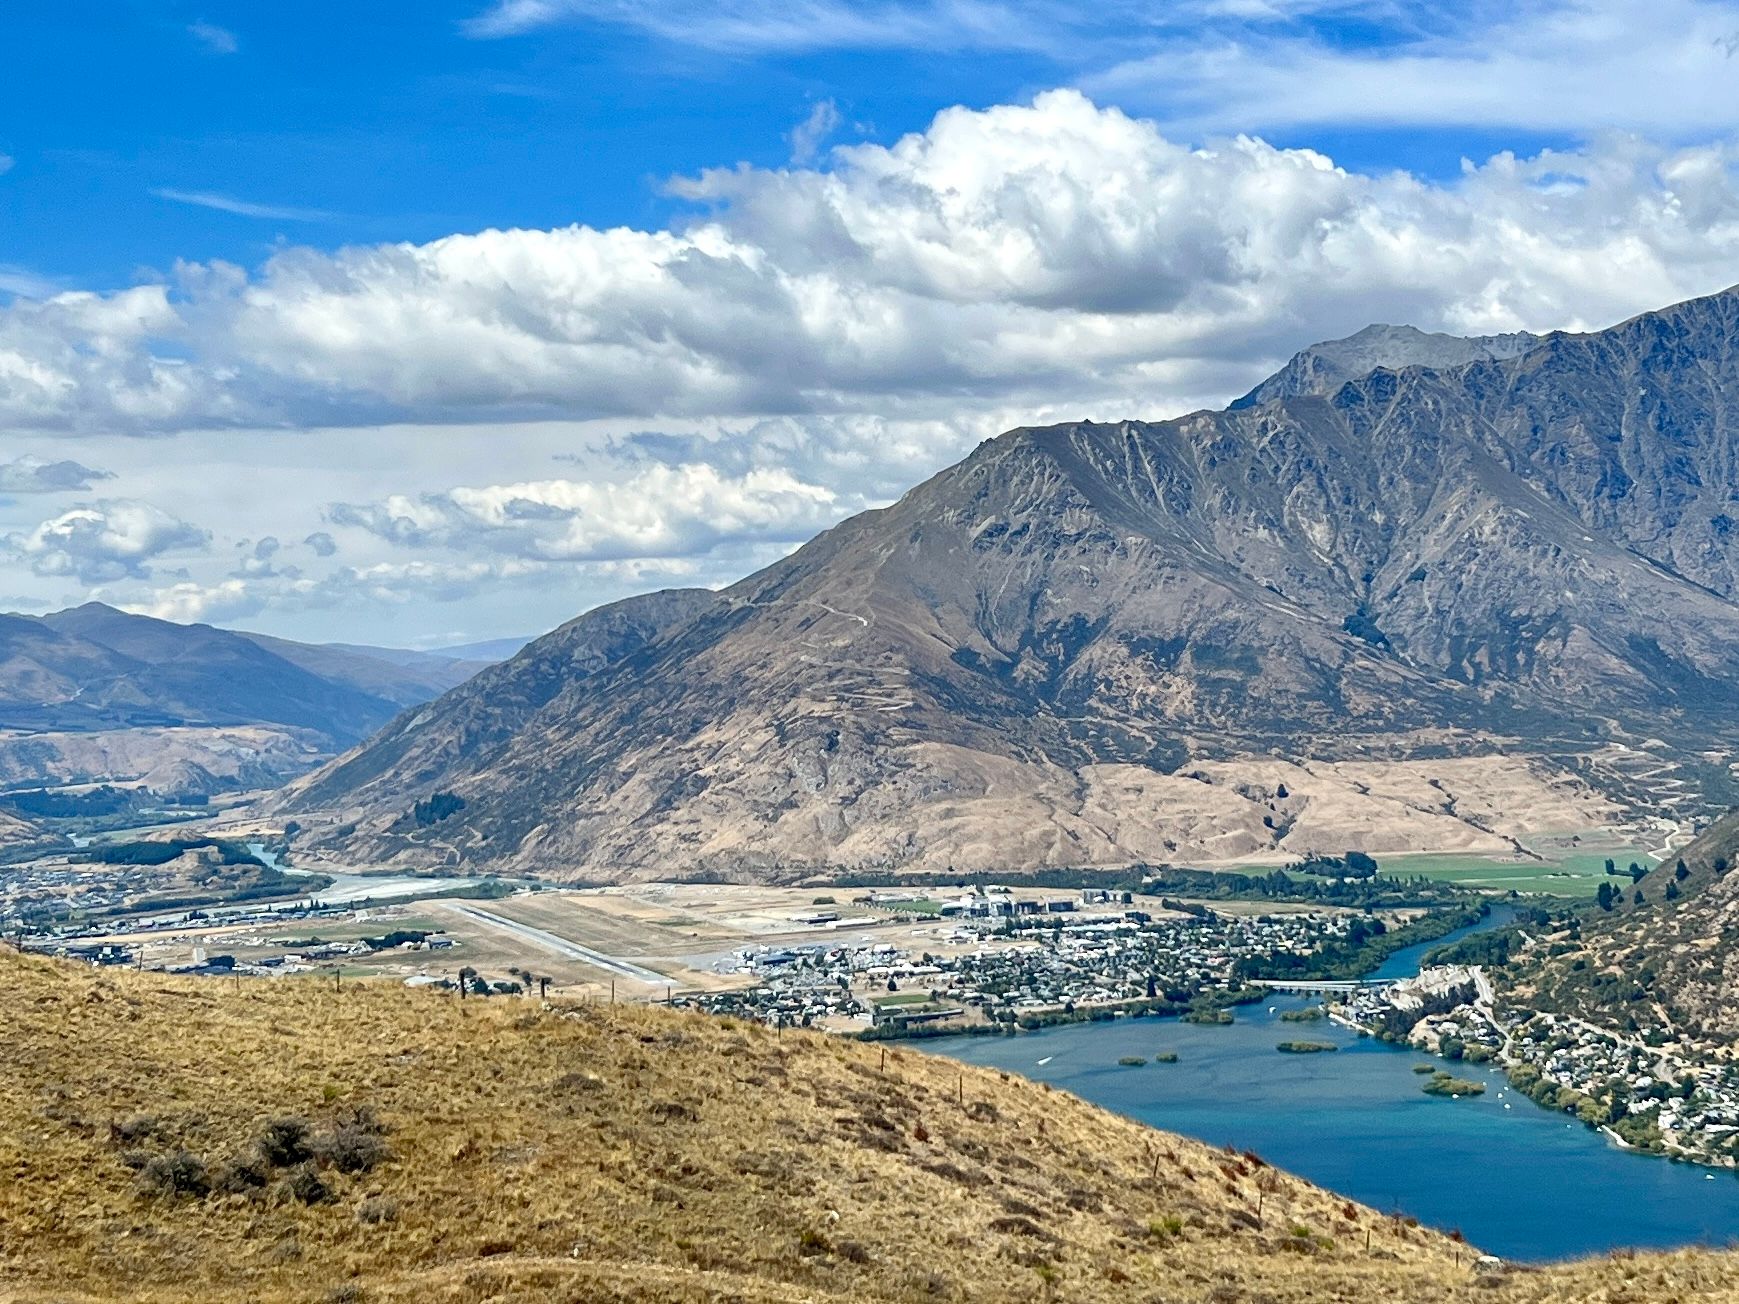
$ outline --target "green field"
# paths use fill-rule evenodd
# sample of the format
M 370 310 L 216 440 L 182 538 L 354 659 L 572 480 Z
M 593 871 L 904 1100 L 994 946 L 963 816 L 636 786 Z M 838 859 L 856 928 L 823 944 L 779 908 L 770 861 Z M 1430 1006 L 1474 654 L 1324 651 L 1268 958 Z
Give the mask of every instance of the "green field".
M 1416 854 L 1379 856 L 1380 873 L 1398 877 L 1419 876 L 1465 886 L 1580 898 L 1593 896 L 1606 877 L 1603 864 L 1610 857 L 1622 872 L 1633 860 L 1647 868 L 1656 863 L 1639 848 L 1615 848 L 1546 855 L 1545 860 L 1506 860 L 1461 854 Z M 1629 878 L 1613 880 L 1628 885 Z
M 1605 877 L 1604 862 L 1610 857 L 1621 872 L 1634 860 L 1647 868 L 1656 863 L 1639 847 L 1597 846 L 1571 850 L 1540 848 L 1541 860 L 1506 860 L 1495 857 L 1460 853 L 1377 854 L 1380 875 L 1402 878 L 1418 876 L 1469 887 L 1576 898 L 1592 897 Z M 1278 862 L 1270 864 L 1247 864 L 1223 868 L 1235 872 L 1258 875 L 1286 867 Z M 1628 888 L 1630 879 L 1622 875 L 1612 881 Z

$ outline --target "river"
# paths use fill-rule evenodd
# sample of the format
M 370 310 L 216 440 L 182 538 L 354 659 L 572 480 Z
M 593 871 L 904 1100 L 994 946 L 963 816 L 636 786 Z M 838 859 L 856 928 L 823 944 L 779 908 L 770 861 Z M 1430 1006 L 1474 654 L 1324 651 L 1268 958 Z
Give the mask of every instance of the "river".
M 1405 1212 L 1442 1229 L 1459 1229 L 1482 1250 L 1518 1261 L 1560 1259 L 1626 1247 L 1670 1247 L 1694 1243 L 1725 1245 L 1739 1234 L 1739 1181 L 1730 1173 L 1622 1151 L 1582 1124 L 1541 1108 L 1510 1089 L 1500 1071 L 1463 1063 L 1454 1072 L 1487 1082 L 1486 1095 L 1454 1101 L 1426 1096 L 1412 1067 L 1430 1058 L 1326 1023 L 1283 1023 L 1278 1014 L 1310 1004 L 1305 998 L 1279 998 L 1239 1009 L 1231 1026 L 1190 1025 L 1168 1018 L 1069 1025 L 1015 1037 L 948 1038 L 922 1042 L 921 1049 L 1020 1073 L 1159 1128 L 1258 1153 L 1273 1163 L 1385 1211 Z M 1440 941 L 1394 953 L 1376 974 L 1406 977 Z M 1275 1044 L 1293 1038 L 1332 1041 L 1338 1053 L 1287 1056 Z M 1175 1050 L 1179 1063 L 1119 1067 L 1120 1056 L 1151 1056 Z
M 367 875 L 343 872 L 322 866 L 312 870 L 279 864 L 277 856 L 262 843 L 249 841 L 247 848 L 267 866 L 280 869 L 286 876 L 307 877 L 323 876 L 331 881 L 327 887 L 309 893 L 308 897 L 323 905 L 358 904 L 365 902 L 384 902 L 410 896 L 438 895 L 476 886 L 480 879 L 408 875 Z

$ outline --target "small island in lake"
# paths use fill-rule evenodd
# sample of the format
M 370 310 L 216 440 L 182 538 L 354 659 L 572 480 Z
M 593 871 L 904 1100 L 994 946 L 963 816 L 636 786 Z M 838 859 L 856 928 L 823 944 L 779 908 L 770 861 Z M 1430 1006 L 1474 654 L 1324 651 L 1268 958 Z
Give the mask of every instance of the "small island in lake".
M 1179 1057 L 1177 1051 L 1165 1051 L 1154 1054 L 1153 1062 L 1157 1064 L 1174 1064 L 1178 1062 Z
M 1144 1057 L 1138 1056 L 1123 1056 L 1118 1061 L 1119 1065 L 1125 1067 L 1137 1067 L 1145 1065 L 1147 1061 Z
M 1421 1088 L 1428 1094 L 1447 1097 L 1476 1096 L 1484 1093 L 1485 1085 L 1479 1082 L 1456 1078 L 1444 1071 L 1438 1070 L 1432 1076 Z
M 1316 1041 L 1304 1041 L 1292 1040 L 1278 1043 L 1277 1050 L 1283 1053 L 1294 1054 L 1312 1054 L 1337 1051 L 1338 1047 L 1331 1043 Z
M 1326 1016 L 1322 1006 L 1311 1006 L 1304 1009 L 1283 1011 L 1279 1017 L 1282 1022 L 1313 1022 L 1323 1020 Z
M 1222 1008 L 1205 1008 L 1193 1009 L 1181 1016 L 1181 1022 L 1208 1025 L 1231 1025 L 1234 1021 L 1234 1017 L 1230 1011 Z

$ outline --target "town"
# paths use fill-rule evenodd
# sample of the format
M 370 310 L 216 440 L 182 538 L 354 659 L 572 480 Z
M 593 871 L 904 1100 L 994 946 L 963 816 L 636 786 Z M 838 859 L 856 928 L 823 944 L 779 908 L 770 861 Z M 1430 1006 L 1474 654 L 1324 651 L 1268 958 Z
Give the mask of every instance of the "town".
M 890 1037 L 956 1033 L 1012 1032 L 1053 1023 L 1145 1013 L 1201 1016 L 1261 993 L 1248 980 L 1273 967 L 1291 972 L 1311 956 L 1336 957 L 1368 932 L 1387 933 L 1357 912 L 1267 906 L 1259 913 L 1167 900 L 1134 904 L 1130 894 L 1088 890 L 1075 897 L 1014 901 L 1005 889 L 992 888 L 926 907 L 947 923 L 932 950 L 901 947 L 885 942 L 743 948 L 730 967 L 754 980 L 749 988 L 684 996 L 678 1003 L 780 1026 L 799 1026 Z M 911 903 L 887 894 L 858 898 L 854 906 L 884 909 Z

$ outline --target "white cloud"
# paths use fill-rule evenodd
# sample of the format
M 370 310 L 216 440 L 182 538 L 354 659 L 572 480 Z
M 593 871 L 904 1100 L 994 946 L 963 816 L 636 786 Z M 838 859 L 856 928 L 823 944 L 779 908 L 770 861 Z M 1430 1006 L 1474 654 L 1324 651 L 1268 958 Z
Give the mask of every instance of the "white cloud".
M 320 578 L 281 573 L 232 575 L 210 583 L 187 579 L 148 589 L 140 596 L 105 595 L 123 609 L 179 622 L 219 622 L 244 620 L 271 609 L 290 612 L 366 607 L 402 608 L 413 604 L 454 602 L 474 598 L 480 588 L 534 581 L 549 572 L 547 563 L 516 560 L 466 562 L 422 560 L 340 568 Z
M 41 299 L 65 291 L 66 286 L 52 279 L 13 264 L 0 263 L 0 294 L 31 299 Z
M 803 483 L 786 470 L 755 470 L 728 477 L 706 463 L 671 466 L 651 464 L 618 481 L 564 479 L 457 489 L 413 498 L 396 495 L 374 504 L 338 504 L 328 514 L 335 525 L 357 527 L 400 546 L 494 551 L 542 561 L 617 561 L 681 558 L 710 551 L 722 543 L 805 539 L 864 501 L 846 499 L 824 487 Z
M 251 218 L 304 222 L 324 220 L 332 215 L 322 210 L 256 203 L 209 191 L 189 191 L 171 188 L 153 188 L 150 193 L 157 197 L 171 202 L 200 207 Z
M 1314 125 L 1513 127 L 1582 136 L 1609 129 L 1669 136 L 1729 132 L 1734 124 L 1734 86 L 1739 77 L 1739 6 L 1728 0 L 1518 0 L 1517 4 L 1443 6 L 1426 27 L 1399 22 L 1389 40 L 1334 44 L 1312 28 L 1294 26 L 1181 36 L 1082 80 L 1084 88 L 1122 103 L 1158 113 L 1180 130 L 1259 130 Z
M 148 503 L 128 500 L 101 500 L 73 508 L 25 533 L 9 534 L 3 541 L 8 553 L 28 564 L 36 575 L 74 578 L 87 585 L 132 578 L 147 579 L 154 573 L 152 563 L 166 553 L 204 550 L 210 535 Z
M 1078 25 L 1082 17 L 1070 6 L 1045 2 L 1019 5 L 983 0 L 809 0 L 773 5 L 748 0 L 499 0 L 463 26 L 467 34 L 480 38 L 507 37 L 562 23 L 589 22 L 620 26 L 665 40 L 730 52 L 803 51 L 840 48 L 1007 49 L 1038 50 L 1057 40 L 1061 31 Z M 1111 15 L 1087 15 L 1091 25 Z M 1109 6 L 1127 12 L 1129 4 Z
M 1308 124 L 1501 126 L 1576 135 L 1614 129 L 1682 136 L 1729 132 L 1733 122 L 1732 86 L 1739 49 L 1739 4 L 1725 0 L 1480 0 L 1453 5 L 1401 0 L 1109 0 L 1092 6 L 1044 0 L 814 0 L 768 6 L 753 0 L 498 0 L 463 26 L 474 37 L 499 38 L 561 24 L 601 25 L 733 57 L 774 57 L 826 50 L 1014 51 L 1048 62 L 1056 79 L 1160 117 L 1179 133 L 1271 130 Z
M 486 231 L 432 242 L 279 253 L 254 275 L 220 264 L 183 266 L 174 286 L 142 286 L 108 295 L 66 294 L 0 309 L 0 418 L 22 428 L 170 428 L 195 425 L 620 417 L 657 422 L 874 411 L 918 420 L 997 407 L 1091 402 L 1100 413 L 1158 415 L 1229 396 L 1295 346 L 1382 318 L 1459 331 L 1594 325 L 1726 284 L 1739 260 L 1739 147 L 1724 143 L 1672 149 L 1615 136 L 1585 150 L 1520 159 L 1504 154 L 1447 182 L 1346 172 L 1320 154 L 1240 137 L 1201 149 L 1174 144 L 1155 125 L 1056 91 L 1025 106 L 951 110 L 891 147 L 859 145 L 834 150 L 831 171 L 723 169 L 678 183 L 676 193 L 711 210 L 683 230 Z
M 90 468 L 70 460 L 50 460 L 28 455 L 10 462 L 0 462 L 0 493 L 20 494 L 77 491 L 90 490 L 93 481 L 113 478 L 110 473 Z
M 217 25 L 201 21 L 189 25 L 186 31 L 211 52 L 222 55 L 235 54 L 239 48 L 239 41 L 232 31 Z
M 258 586 L 233 577 L 211 585 L 204 585 L 191 581 L 182 581 L 157 590 L 146 601 L 124 601 L 117 604 L 124 610 L 180 623 L 203 623 L 235 621 L 257 615 L 267 607 L 269 595 Z
M 184 361 L 172 347 L 189 335 L 189 327 L 164 286 L 144 285 L 111 293 L 64 292 L 39 300 L 14 301 L 0 310 L 0 419 L 15 427 L 161 429 L 184 423 L 199 413 L 205 421 L 224 409 L 237 416 L 241 409 L 241 395 L 228 396 L 223 369 Z
M 792 163 L 806 165 L 814 162 L 827 138 L 839 127 L 842 119 L 837 106 L 831 98 L 815 102 L 808 114 L 789 134 Z

